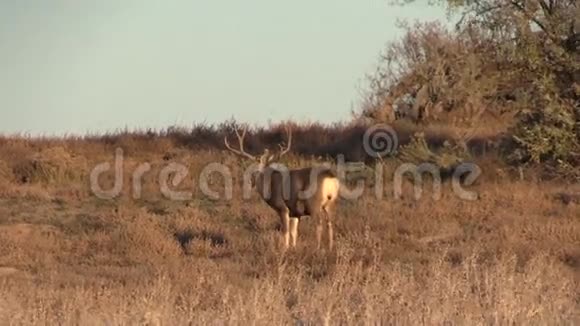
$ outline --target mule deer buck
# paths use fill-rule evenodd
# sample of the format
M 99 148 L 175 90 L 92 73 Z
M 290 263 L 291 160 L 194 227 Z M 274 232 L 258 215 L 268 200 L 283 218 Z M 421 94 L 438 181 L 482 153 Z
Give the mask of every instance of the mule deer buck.
M 334 236 L 333 231 L 333 217 L 335 205 L 339 192 L 339 180 L 334 172 L 329 167 L 309 167 L 290 170 L 279 164 L 274 165 L 279 159 L 289 152 L 292 142 L 292 131 L 287 127 L 288 140 L 286 148 L 279 144 L 280 149 L 278 153 L 272 154 L 266 148 L 261 156 L 255 156 L 248 153 L 244 150 L 244 138 L 248 129 L 241 131 L 235 130 L 239 144 L 239 149 L 231 148 L 226 136 L 224 140 L 225 145 L 228 150 L 244 158 L 251 160 L 257 164 L 256 172 L 253 176 L 253 184 L 261 197 L 280 217 L 284 243 L 284 250 L 288 249 L 290 245 L 295 249 L 298 235 L 298 225 L 301 217 L 312 216 L 317 222 L 316 232 L 317 242 L 317 249 L 320 249 L 324 224 L 326 224 L 329 250 L 333 249 Z

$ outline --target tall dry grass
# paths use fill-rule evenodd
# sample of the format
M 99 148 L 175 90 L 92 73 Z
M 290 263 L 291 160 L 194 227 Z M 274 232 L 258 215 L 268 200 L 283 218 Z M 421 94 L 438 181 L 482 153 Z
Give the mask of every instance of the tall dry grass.
M 420 200 L 414 200 L 411 185 L 406 183 L 402 199 L 394 200 L 391 177 L 397 163 L 385 161 L 384 198 L 377 201 L 370 186 L 358 200 L 340 200 L 336 222 L 336 252 L 315 251 L 314 223 L 307 217 L 300 223 L 299 247 L 294 251 L 281 256 L 277 217 L 254 195 L 249 201 L 241 198 L 241 175 L 244 164 L 217 147 L 193 148 L 168 136 L 156 135 L 147 140 L 125 136 L 112 141 L 101 139 L 42 139 L 4 138 L 0 143 L 0 276 L 0 324 L 28 324 L 146 325 L 203 324 L 420 324 L 531 325 L 576 324 L 580 322 L 580 209 L 577 201 L 563 201 L 552 195 L 563 191 L 572 194 L 579 190 L 553 182 L 538 182 L 526 174 L 524 180 L 512 179 L 510 172 L 487 155 L 477 158 L 485 174 L 472 189 L 479 193 L 477 201 L 463 201 L 452 192 L 450 183 L 445 183 L 441 200 L 431 200 L 428 187 Z M 118 199 L 99 199 L 91 192 L 88 180 L 91 167 L 114 158 L 114 149 L 121 144 L 125 150 L 124 186 Z M 229 165 L 235 179 L 233 200 L 211 200 L 200 191 L 198 181 L 202 168 L 213 161 Z M 192 191 L 192 200 L 170 201 L 159 189 L 159 171 L 174 161 L 188 166 L 189 176 L 177 189 Z M 146 161 L 152 169 L 144 175 L 141 197 L 135 200 L 130 173 Z M 292 166 L 302 166 L 322 161 L 295 152 L 285 162 Z M 100 180 L 104 189 L 113 184 L 113 176 L 110 172 Z M 217 177 L 211 179 L 211 186 L 218 191 L 223 182 Z M 34 169 L 33 161 L 47 168 Z

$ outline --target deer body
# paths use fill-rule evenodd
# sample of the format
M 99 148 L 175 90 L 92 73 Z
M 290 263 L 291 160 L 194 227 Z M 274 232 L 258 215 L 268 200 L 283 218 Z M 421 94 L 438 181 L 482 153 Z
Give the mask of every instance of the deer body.
M 336 175 L 329 167 L 309 167 L 297 169 L 287 169 L 283 166 L 275 167 L 274 162 L 289 151 L 291 142 L 291 133 L 289 132 L 288 147 L 279 154 L 275 155 L 270 155 L 268 150 L 265 150 L 263 155 L 258 158 L 246 153 L 243 149 L 243 139 L 245 135 L 245 129 L 242 135 L 236 130 L 241 150 L 236 150 L 230 147 L 226 137 L 225 142 L 227 149 L 237 154 L 259 162 L 257 172 L 254 179 L 254 184 L 257 191 L 266 204 L 274 210 L 280 218 L 285 248 L 296 246 L 298 234 L 298 225 L 301 217 L 312 216 L 317 222 L 316 234 L 317 238 L 317 249 L 321 248 L 321 241 L 324 224 L 327 228 L 329 249 L 333 249 L 333 212 L 339 193 L 340 182 Z
M 259 173 L 256 183 L 257 190 L 262 198 L 280 217 L 286 249 L 290 244 L 295 248 L 298 235 L 298 226 L 300 219 L 305 216 L 312 216 L 317 222 L 317 248 L 320 249 L 323 227 L 327 225 L 329 246 L 333 248 L 333 225 L 332 216 L 335 204 L 339 191 L 339 181 L 334 172 L 328 168 L 320 167 L 312 167 L 283 171 L 276 170 L 271 167 L 266 167 L 263 172 Z

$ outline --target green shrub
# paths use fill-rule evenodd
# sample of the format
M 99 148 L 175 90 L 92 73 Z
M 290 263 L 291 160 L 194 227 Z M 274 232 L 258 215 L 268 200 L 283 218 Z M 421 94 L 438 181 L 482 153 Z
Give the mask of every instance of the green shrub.
M 469 153 L 461 146 L 446 141 L 443 147 L 436 152 L 430 149 L 425 138 L 424 133 L 416 133 L 409 144 L 402 146 L 399 151 L 398 160 L 404 163 L 412 163 L 418 165 L 425 163 L 433 164 L 440 168 L 443 175 L 444 176 L 450 173 L 460 164 L 468 160 L 470 157 Z

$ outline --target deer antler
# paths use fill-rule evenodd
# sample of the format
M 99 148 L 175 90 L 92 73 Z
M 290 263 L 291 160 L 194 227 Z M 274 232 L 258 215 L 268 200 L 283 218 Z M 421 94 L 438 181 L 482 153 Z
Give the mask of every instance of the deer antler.
M 241 135 L 238 128 L 236 128 L 235 131 L 239 144 L 239 150 L 237 150 L 231 147 L 227 139 L 227 135 L 225 138 L 224 136 L 224 142 L 227 149 L 236 154 L 250 159 L 252 160 L 256 160 L 256 157 L 248 153 L 244 150 L 244 140 L 247 130 L 245 127 Z
M 288 142 L 286 148 L 284 149 L 280 143 L 279 146 L 281 151 L 278 157 L 281 157 L 290 151 L 292 142 L 292 133 L 291 128 L 287 126 L 286 129 L 288 136 Z

